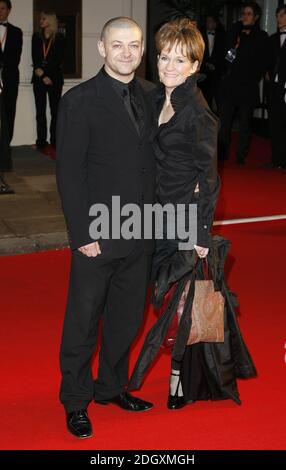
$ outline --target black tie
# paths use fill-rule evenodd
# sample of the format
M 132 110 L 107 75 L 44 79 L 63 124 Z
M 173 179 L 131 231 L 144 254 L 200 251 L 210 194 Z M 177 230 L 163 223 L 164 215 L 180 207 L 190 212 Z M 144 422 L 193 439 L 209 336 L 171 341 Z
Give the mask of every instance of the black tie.
M 282 31 L 284 32 L 280 32 L 280 35 L 286 35 L 286 31 Z
M 143 126 L 140 106 L 139 106 L 136 98 L 134 95 L 133 90 L 128 87 L 129 88 L 124 88 L 122 93 L 124 105 L 139 135 Z
M 0 23 L 0 27 L 1 26 L 7 27 L 7 23 Z
M 209 35 L 213 35 L 214 37 L 215 33 L 214 32 L 208 31 L 207 34 Z

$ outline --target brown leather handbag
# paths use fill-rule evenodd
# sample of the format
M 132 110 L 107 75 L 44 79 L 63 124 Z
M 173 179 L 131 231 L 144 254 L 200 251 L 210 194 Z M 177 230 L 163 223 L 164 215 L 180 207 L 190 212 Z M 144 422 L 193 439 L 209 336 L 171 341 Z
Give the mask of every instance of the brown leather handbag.
M 195 290 L 191 314 L 192 320 L 192 324 L 188 340 L 186 345 L 191 345 L 200 342 L 224 342 L 224 309 L 225 299 L 220 291 L 215 291 L 213 280 L 209 279 L 195 280 Z M 184 308 L 184 304 L 187 296 L 190 284 L 189 280 L 185 288 L 179 303 L 178 315 L 182 314 Z M 206 267 L 204 273 L 205 277 L 209 277 Z M 206 260 L 203 260 L 205 267 L 207 262 Z

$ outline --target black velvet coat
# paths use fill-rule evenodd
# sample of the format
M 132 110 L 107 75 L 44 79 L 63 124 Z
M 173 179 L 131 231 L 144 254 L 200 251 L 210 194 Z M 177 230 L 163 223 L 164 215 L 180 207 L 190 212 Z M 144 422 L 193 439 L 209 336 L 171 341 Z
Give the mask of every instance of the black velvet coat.
M 186 402 L 209 399 L 216 400 L 230 398 L 240 405 L 236 378 L 250 378 L 256 376 L 256 370 L 239 328 L 235 310 L 237 303 L 235 294 L 230 291 L 224 278 L 224 265 L 230 242 L 220 236 L 214 236 L 208 257 L 208 263 L 216 290 L 220 290 L 225 298 L 225 343 L 200 343 L 190 346 L 186 346 L 191 326 L 191 312 L 194 294 L 194 279 L 203 279 L 202 261 L 197 259 L 193 250 L 189 251 L 177 251 L 163 262 L 157 276 L 156 294 L 153 295 L 153 302 L 156 307 L 160 307 L 165 295 L 173 284 L 178 284 L 166 310 L 151 329 L 147 336 L 130 380 L 129 389 L 139 388 L 149 367 L 155 358 L 166 336 L 168 329 L 177 310 L 178 303 L 187 282 L 191 279 L 191 284 L 181 319 L 171 357 L 182 363 L 181 372 L 183 391 Z

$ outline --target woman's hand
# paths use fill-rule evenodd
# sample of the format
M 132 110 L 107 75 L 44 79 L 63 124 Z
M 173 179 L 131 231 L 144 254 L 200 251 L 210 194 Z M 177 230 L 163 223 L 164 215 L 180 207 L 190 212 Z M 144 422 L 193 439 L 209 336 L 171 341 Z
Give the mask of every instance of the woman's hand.
M 44 73 L 43 69 L 39 68 L 36 68 L 35 70 L 35 74 L 39 77 L 43 76 L 44 74 Z
M 48 77 L 47 76 L 43 78 L 43 82 L 44 84 L 49 86 L 53 85 L 53 84 L 52 80 Z
M 209 251 L 209 248 L 202 247 L 195 245 L 194 246 L 194 247 L 197 253 L 200 258 L 204 258 L 208 255 Z

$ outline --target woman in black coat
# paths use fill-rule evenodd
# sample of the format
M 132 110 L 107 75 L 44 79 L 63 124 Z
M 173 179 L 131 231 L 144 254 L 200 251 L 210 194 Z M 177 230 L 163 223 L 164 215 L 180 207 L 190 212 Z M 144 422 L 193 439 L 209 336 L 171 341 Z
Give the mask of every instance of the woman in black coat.
M 187 346 L 188 328 L 190 332 L 190 318 L 183 313 L 173 349 L 168 404 L 169 409 L 178 409 L 195 400 L 232 398 L 239 404 L 236 382 L 236 369 L 240 375 L 249 376 L 255 375 L 255 369 L 241 337 L 237 323 L 234 317 L 232 298 L 223 281 L 223 264 L 227 249 L 227 243 L 222 240 L 214 242 L 211 233 L 215 207 L 219 192 L 220 182 L 217 170 L 217 148 L 218 118 L 209 108 L 197 84 L 200 76 L 196 73 L 203 59 L 204 41 L 196 26 L 188 19 L 176 19 L 162 26 L 156 36 L 159 78 L 164 86 L 160 88 L 154 100 L 156 104 L 156 128 L 153 142 L 157 160 L 157 202 L 163 206 L 169 204 L 175 208 L 175 218 L 171 216 L 163 218 L 163 224 L 158 225 L 156 233 L 156 249 L 153 265 L 153 277 L 155 285 L 153 296 L 155 306 L 160 305 L 165 294 L 169 294 L 171 299 L 167 308 L 149 333 L 147 337 L 129 384 L 130 389 L 139 387 L 146 371 L 159 349 L 176 312 L 179 299 L 190 280 L 190 285 L 185 306 L 192 305 L 194 294 L 194 279 L 202 279 L 201 260 L 207 256 L 212 268 L 212 273 L 228 301 L 226 303 L 228 316 L 225 320 L 225 325 L 232 326 L 232 336 L 234 340 L 231 347 L 229 329 L 225 331 L 225 343 L 220 344 L 221 351 L 205 349 L 203 343 Z M 185 235 L 177 218 L 182 215 L 186 215 Z M 198 208 L 195 220 L 189 209 L 191 204 Z M 175 237 L 168 232 L 175 220 Z M 199 268 L 195 277 L 195 260 L 198 260 Z M 233 357 L 230 351 L 232 346 L 236 350 Z
M 40 25 L 41 31 L 33 34 L 32 44 L 33 75 L 32 79 L 36 110 L 37 132 L 37 139 L 36 144 L 39 149 L 43 148 L 48 145 L 47 138 L 47 122 L 46 113 L 47 95 L 49 100 L 51 114 L 50 133 L 50 142 L 53 147 L 56 143 L 56 126 L 58 107 L 62 92 L 63 84 L 63 77 L 62 68 L 64 57 L 64 36 L 58 32 L 58 26 L 56 14 L 52 12 L 42 12 L 40 16 Z

